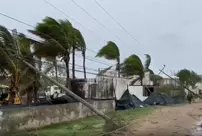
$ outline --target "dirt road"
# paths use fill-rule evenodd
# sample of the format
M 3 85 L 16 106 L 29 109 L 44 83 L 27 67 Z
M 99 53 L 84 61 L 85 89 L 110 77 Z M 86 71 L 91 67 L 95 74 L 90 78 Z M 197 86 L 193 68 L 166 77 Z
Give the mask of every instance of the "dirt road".
M 197 126 L 196 123 L 197 122 L 201 120 L 202 120 L 202 103 L 195 103 L 191 104 L 181 105 L 170 107 L 161 107 L 151 114 L 145 118 L 144 119 L 140 119 L 137 123 L 129 127 L 131 131 L 135 136 L 202 136 L 202 132 L 201 130 L 201 134 L 195 134 L 193 135 L 193 130 L 195 130 Z

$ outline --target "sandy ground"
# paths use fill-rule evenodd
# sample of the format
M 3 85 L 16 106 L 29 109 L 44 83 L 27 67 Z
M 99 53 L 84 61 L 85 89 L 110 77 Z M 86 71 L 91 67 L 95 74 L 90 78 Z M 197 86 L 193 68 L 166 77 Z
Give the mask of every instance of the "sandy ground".
M 196 130 L 197 125 L 195 124 L 199 121 L 202 120 L 202 104 L 201 102 L 199 103 L 195 103 L 191 104 L 181 105 L 170 107 L 161 107 L 151 114 L 143 119 L 138 120 L 134 125 L 129 126 L 130 132 L 129 136 L 130 135 L 141 136 L 202 136 L 202 131 L 197 134 L 193 134 L 193 131 Z

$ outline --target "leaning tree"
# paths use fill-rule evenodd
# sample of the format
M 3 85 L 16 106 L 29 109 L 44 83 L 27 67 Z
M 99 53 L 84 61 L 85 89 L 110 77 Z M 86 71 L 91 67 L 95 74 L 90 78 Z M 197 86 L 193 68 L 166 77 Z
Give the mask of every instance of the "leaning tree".
M 118 70 L 118 77 L 120 77 L 120 52 L 118 47 L 114 42 L 110 41 L 105 45 L 105 46 L 100 49 L 96 56 L 97 57 L 104 57 L 105 59 L 112 60 L 116 60 L 117 62 L 116 70 Z

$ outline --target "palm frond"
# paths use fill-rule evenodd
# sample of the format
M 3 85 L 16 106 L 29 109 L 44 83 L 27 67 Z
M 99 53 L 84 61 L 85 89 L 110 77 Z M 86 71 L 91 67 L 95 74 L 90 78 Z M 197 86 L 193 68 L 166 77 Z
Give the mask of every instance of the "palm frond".
M 46 41 L 42 44 L 36 48 L 35 47 L 34 55 L 47 58 L 54 58 L 60 54 L 58 53 L 64 52 L 64 49 L 59 46 L 55 45 L 53 41 L 53 44 L 51 40 L 50 41 Z
M 146 58 L 145 64 L 144 68 L 145 66 L 145 70 L 148 70 L 151 63 L 151 56 L 149 54 L 145 54 Z
M 103 57 L 110 60 L 118 60 L 120 56 L 119 48 L 118 47 L 114 42 L 110 41 L 106 44 L 108 45 L 106 45 L 101 49 L 99 51 L 96 56 L 97 57 Z
M 0 25 L 0 41 L 9 48 L 11 48 L 9 49 L 13 48 L 14 42 L 13 36 L 11 34 L 7 29 L 6 27 Z
M 4 65 L 4 68 L 8 70 L 14 72 L 12 71 L 16 71 L 17 68 L 16 67 L 15 63 L 11 58 L 11 57 L 15 57 L 16 54 L 12 54 L 11 51 L 10 53 L 6 47 L 5 49 L 6 45 L 4 45 L 5 43 L 0 42 L 0 55 L 1 59 L 0 63 L 2 63 L 0 65 Z
M 79 30 L 74 28 L 74 35 L 75 39 L 74 37 L 74 43 L 76 47 L 76 48 L 78 51 L 82 51 L 82 52 L 86 50 L 86 44 L 84 39 L 80 31 Z
M 128 76 L 137 75 L 142 76 L 140 77 L 144 76 L 144 68 L 142 63 L 140 59 L 137 55 L 132 55 L 127 58 L 125 60 L 121 66 L 121 72 L 124 76 Z

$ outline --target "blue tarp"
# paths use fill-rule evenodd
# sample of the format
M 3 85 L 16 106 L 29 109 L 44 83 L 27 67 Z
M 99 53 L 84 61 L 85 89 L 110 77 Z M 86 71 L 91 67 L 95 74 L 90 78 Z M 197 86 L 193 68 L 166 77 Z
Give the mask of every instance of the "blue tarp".
M 145 107 L 145 104 L 138 98 L 134 95 L 131 95 L 129 92 L 129 90 L 126 90 L 122 96 L 119 100 L 116 100 L 116 109 L 118 110 L 131 109 Z

